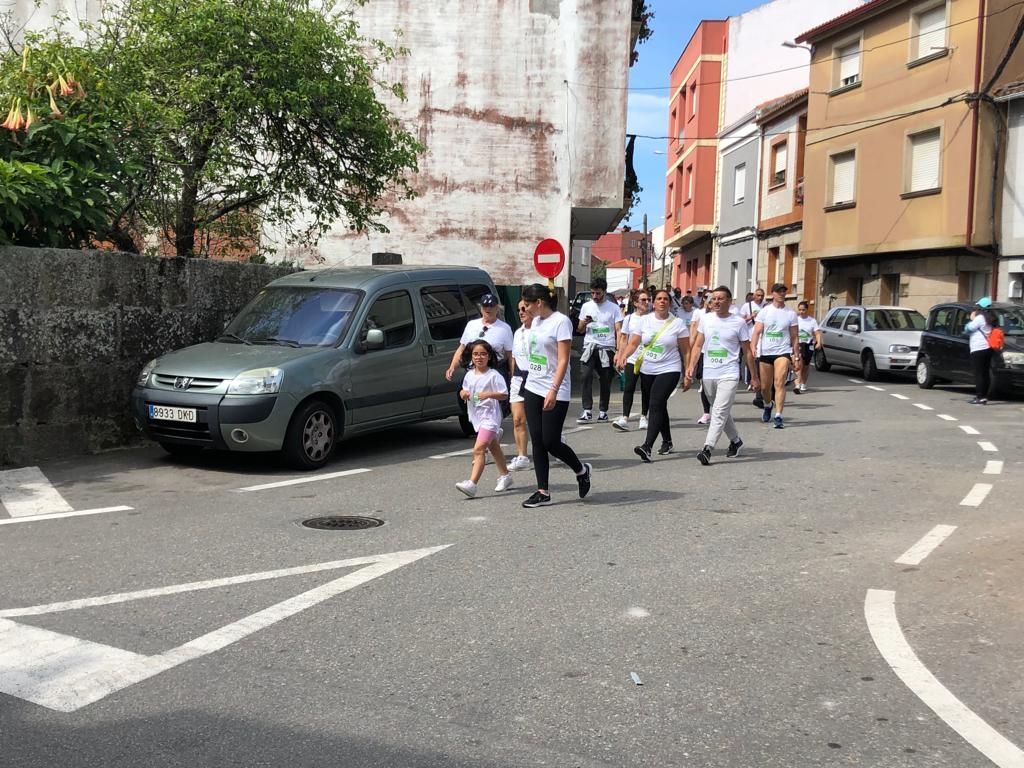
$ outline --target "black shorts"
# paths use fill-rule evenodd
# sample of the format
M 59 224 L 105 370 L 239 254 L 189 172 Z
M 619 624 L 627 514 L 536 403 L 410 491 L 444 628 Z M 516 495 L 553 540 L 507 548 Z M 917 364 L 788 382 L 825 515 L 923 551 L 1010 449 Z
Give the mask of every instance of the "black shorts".
M 769 365 L 774 367 L 775 361 L 779 359 L 785 359 L 792 363 L 792 355 L 788 353 L 787 354 L 760 356 L 758 359 L 761 364 Z
M 801 342 L 799 346 L 800 357 L 803 363 L 811 363 L 813 356 L 813 351 L 809 343 Z

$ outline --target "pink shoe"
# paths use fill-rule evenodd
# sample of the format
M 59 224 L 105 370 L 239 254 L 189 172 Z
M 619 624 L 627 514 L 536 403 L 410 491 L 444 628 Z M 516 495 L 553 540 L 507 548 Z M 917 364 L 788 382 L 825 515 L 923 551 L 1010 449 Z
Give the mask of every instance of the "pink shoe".
M 697 424 L 701 425 L 705 425 L 709 424 L 710 420 L 710 414 L 705 413 L 697 420 Z

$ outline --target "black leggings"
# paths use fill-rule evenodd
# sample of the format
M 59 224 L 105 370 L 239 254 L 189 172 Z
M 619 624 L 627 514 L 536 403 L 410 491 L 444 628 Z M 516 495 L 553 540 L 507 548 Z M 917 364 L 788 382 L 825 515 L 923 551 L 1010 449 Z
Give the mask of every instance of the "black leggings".
M 624 385 L 622 401 L 622 412 L 624 416 L 628 418 L 631 412 L 635 391 L 640 380 L 640 375 L 634 372 L 633 364 L 627 362 L 624 371 Z M 646 416 L 649 408 L 649 392 L 641 387 L 641 414 Z
M 533 448 L 533 459 L 538 489 L 549 490 L 549 454 L 562 461 L 577 473 L 583 471 L 583 465 L 571 447 L 562 441 L 562 430 L 569 407 L 569 401 L 556 401 L 555 407 L 549 411 L 543 411 L 544 398 L 530 391 L 524 393 L 526 417 Z
M 668 398 L 679 384 L 680 372 L 673 372 L 654 375 L 641 373 L 641 383 L 642 391 L 649 394 L 648 428 L 644 446 L 652 450 L 655 439 L 660 434 L 664 442 L 671 443 L 670 422 L 668 412 Z
M 606 413 L 610 404 L 611 382 L 616 370 L 610 365 L 606 367 L 601 365 L 601 352 L 595 349 L 586 363 L 582 363 L 581 396 L 583 410 L 593 410 L 592 380 L 596 372 L 599 380 L 599 410 Z M 610 353 L 614 355 L 614 349 Z
M 699 389 L 701 402 L 703 409 L 702 414 L 710 414 L 711 410 L 711 405 L 710 401 L 705 393 L 703 385 Z M 697 363 L 694 379 L 703 380 L 703 353 L 697 352 L 700 356 Z
M 993 354 L 993 349 L 985 349 L 970 353 L 971 363 L 975 382 L 976 396 L 979 399 L 987 399 L 991 382 L 991 362 Z

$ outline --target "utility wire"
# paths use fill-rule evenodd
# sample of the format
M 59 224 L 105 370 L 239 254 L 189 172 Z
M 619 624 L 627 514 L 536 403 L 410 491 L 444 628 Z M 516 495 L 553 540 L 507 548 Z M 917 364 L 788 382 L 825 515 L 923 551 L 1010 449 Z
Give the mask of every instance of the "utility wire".
M 712 85 L 746 80 L 803 69 L 811 66 L 810 62 L 805 64 L 720 80 L 710 81 L 697 81 L 698 85 Z M 605 90 L 648 91 L 655 91 L 672 90 L 672 86 L 656 86 L 645 87 L 600 85 L 602 84 L 572 82 L 573 85 Z M 948 29 L 975 21 L 981 18 L 991 18 L 1017 7 L 1024 5 L 1024 0 L 1019 0 L 1003 8 L 981 16 L 975 16 L 944 26 L 943 29 Z M 916 39 L 927 33 L 920 33 L 864 49 L 861 53 L 869 53 L 884 48 Z M 817 60 L 814 64 L 819 64 L 837 60 L 842 57 L 833 56 Z

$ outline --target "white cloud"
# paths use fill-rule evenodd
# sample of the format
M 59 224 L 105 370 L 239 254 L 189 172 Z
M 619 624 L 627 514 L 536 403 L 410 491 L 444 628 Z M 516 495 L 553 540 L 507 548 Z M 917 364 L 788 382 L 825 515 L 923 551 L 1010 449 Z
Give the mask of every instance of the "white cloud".
M 668 136 L 668 113 L 669 97 L 645 93 L 630 93 L 628 100 L 627 123 L 627 133 L 654 136 Z

